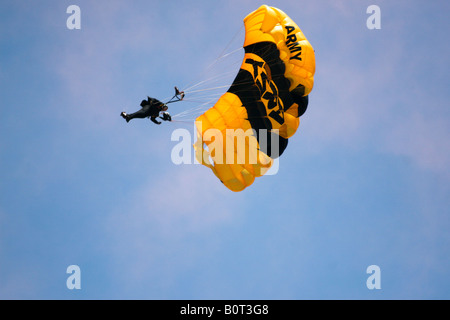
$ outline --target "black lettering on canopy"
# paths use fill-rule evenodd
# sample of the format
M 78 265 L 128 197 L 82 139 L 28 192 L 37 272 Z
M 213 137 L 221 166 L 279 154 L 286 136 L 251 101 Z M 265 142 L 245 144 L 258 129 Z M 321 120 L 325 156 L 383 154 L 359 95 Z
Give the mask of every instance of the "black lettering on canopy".
M 295 27 L 291 26 L 285 26 L 285 27 L 287 31 L 288 36 L 289 34 L 295 31 Z
M 290 82 L 284 77 L 285 67 L 284 62 L 279 58 L 280 53 L 276 45 L 271 42 L 262 42 L 244 47 L 246 53 L 252 53 L 260 57 L 264 62 L 251 59 L 247 59 L 243 62 L 252 65 L 252 72 L 242 69 L 240 69 L 236 78 L 228 91 L 238 96 L 246 110 L 251 127 L 256 130 L 258 142 L 259 140 L 259 129 L 265 129 L 269 132 L 267 144 L 259 144 L 267 146 L 267 150 L 260 150 L 271 156 L 270 148 L 272 139 L 279 139 L 279 150 L 278 155 L 281 155 L 287 146 L 288 140 L 272 132 L 272 122 L 268 119 L 272 119 L 279 124 L 284 124 L 284 111 L 294 105 L 294 101 L 289 91 Z
M 285 26 L 287 33 L 286 42 L 285 42 L 289 49 L 291 53 L 298 52 L 295 56 L 291 57 L 290 60 L 294 60 L 293 59 L 297 60 L 302 61 L 301 56 L 301 50 L 302 48 L 300 42 L 296 41 L 298 40 L 296 34 L 289 35 L 293 32 L 295 31 L 295 27 L 291 26 Z

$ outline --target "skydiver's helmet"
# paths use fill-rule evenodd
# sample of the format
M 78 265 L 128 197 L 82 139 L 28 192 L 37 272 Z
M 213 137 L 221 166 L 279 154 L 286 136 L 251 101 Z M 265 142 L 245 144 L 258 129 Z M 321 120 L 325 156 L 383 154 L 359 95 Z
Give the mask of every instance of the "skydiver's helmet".
M 167 104 L 166 106 L 165 104 L 161 106 L 161 111 L 167 111 L 168 109 Z

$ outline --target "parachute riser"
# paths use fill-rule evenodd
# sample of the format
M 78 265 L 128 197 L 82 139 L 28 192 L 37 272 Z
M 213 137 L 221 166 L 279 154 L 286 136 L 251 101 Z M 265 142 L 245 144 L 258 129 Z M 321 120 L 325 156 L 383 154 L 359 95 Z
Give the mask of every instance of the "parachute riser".
M 175 95 L 167 102 L 165 103 L 166 105 L 172 103 L 180 101 L 182 101 L 185 95 L 184 91 L 181 91 L 181 93 L 177 87 L 174 87 L 175 91 Z

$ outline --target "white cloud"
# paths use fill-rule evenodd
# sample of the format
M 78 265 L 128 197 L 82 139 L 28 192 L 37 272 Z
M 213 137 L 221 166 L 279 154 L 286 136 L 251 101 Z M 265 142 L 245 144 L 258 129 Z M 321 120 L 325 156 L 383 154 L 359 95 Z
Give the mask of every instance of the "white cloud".
M 224 187 L 208 169 L 200 165 L 191 164 L 176 168 L 162 176 L 158 176 L 139 188 L 139 190 L 128 199 L 126 206 L 121 208 L 121 213 L 117 214 L 113 219 L 125 219 L 130 229 L 138 229 L 142 227 L 142 223 L 148 223 L 162 237 L 176 237 L 181 238 L 192 233 L 204 233 L 224 223 L 231 222 L 234 218 L 233 210 L 237 208 L 239 201 L 235 202 L 230 191 Z M 147 236 L 145 233 L 140 236 Z
M 420 167 L 439 173 L 443 174 L 450 179 L 450 170 L 449 166 L 450 160 L 450 130 L 448 122 L 446 118 L 426 117 L 423 113 L 415 112 L 407 115 L 393 125 L 384 137 L 385 150 L 394 154 L 408 157 L 414 161 Z
M 138 191 L 129 196 L 125 202 L 120 204 L 108 220 L 105 229 L 110 245 L 108 254 L 114 262 L 113 272 L 120 272 L 123 280 L 123 273 L 127 274 L 127 282 L 123 282 L 122 292 L 127 292 L 127 288 L 135 288 L 144 281 L 160 287 L 161 291 L 150 290 L 160 298 L 164 296 L 164 291 L 172 286 L 174 280 L 193 266 L 199 258 L 203 258 L 209 253 L 216 252 L 220 246 L 220 238 L 216 238 L 215 234 L 223 228 L 239 221 L 239 205 L 242 198 L 233 193 L 220 184 L 210 170 L 200 165 L 186 165 L 174 169 L 140 187 Z M 159 274 L 157 279 L 151 275 Z

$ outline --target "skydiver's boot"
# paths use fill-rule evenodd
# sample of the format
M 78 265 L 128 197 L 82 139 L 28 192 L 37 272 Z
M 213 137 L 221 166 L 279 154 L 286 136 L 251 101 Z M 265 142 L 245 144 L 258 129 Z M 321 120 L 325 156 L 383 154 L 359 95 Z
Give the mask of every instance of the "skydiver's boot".
M 130 119 L 127 113 L 123 112 L 120 114 L 124 119 L 125 119 L 127 123 L 131 120 Z

